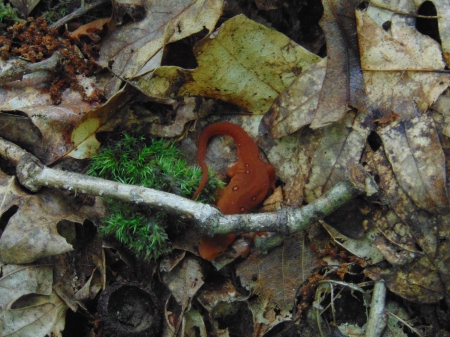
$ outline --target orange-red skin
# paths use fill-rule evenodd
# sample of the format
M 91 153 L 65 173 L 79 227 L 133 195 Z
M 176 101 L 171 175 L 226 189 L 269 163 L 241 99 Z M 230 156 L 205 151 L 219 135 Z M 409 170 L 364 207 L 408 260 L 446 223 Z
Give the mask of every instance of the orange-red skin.
M 223 214 L 242 214 L 250 212 L 263 201 L 270 189 L 275 189 L 275 185 L 276 175 L 273 167 L 262 160 L 257 146 L 251 137 L 240 126 L 227 122 L 221 122 L 210 125 L 203 130 L 198 141 L 197 161 L 202 170 L 202 179 L 196 192 L 193 197 L 194 200 L 203 189 L 208 179 L 208 168 L 205 160 L 208 141 L 212 136 L 219 135 L 226 135 L 232 137 L 237 146 L 238 161 L 234 165 L 227 169 L 226 175 L 231 179 L 217 203 L 217 206 Z M 217 235 L 211 238 L 200 239 L 199 251 L 200 255 L 207 260 L 212 260 L 221 255 L 233 241 L 235 237 L 234 233 L 226 235 Z

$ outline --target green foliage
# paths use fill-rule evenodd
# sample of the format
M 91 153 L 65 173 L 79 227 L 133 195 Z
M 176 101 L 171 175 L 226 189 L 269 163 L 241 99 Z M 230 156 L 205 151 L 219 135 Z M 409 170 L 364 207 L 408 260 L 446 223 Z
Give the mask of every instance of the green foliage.
M 12 6 L 8 3 L 5 5 L 3 0 L 0 0 L 0 22 L 4 20 L 16 21 L 20 21 L 21 19 L 18 17 L 16 8 L 10 7 Z
M 144 186 L 161 190 L 183 196 L 190 197 L 197 188 L 201 178 L 201 168 L 188 166 L 180 151 L 173 142 L 162 140 L 146 140 L 145 136 L 124 135 L 119 141 L 113 142 L 93 158 L 88 174 L 128 184 Z M 113 235 L 121 242 L 128 246 L 138 257 L 146 259 L 151 258 L 155 259 L 171 250 L 170 240 L 167 232 L 176 233 L 183 224 L 173 220 L 165 213 L 158 210 L 153 210 L 140 206 L 117 201 L 109 200 L 109 214 L 104 220 L 104 224 L 100 231 L 100 235 Z M 210 192 L 222 184 L 220 180 L 211 177 L 205 189 Z M 171 225 L 176 224 L 175 228 L 168 228 L 167 224 L 170 220 Z

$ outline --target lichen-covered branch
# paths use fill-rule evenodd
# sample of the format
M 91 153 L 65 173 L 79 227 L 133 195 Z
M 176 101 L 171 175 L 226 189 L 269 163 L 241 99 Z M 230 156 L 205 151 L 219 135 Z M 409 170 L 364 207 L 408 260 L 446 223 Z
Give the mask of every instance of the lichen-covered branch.
M 303 230 L 310 224 L 330 214 L 346 203 L 359 195 L 371 195 L 377 192 L 377 186 L 368 173 L 360 165 L 355 165 L 350 168 L 348 179 L 339 183 L 321 197 L 303 208 L 283 208 L 276 212 L 268 213 L 237 215 L 223 215 L 214 207 L 200 203 L 169 193 L 139 186 L 129 185 L 75 173 L 57 170 L 46 167 L 33 155 L 27 153 L 20 158 L 17 167 L 17 175 L 21 184 L 31 191 L 36 192 L 42 187 L 60 188 L 77 192 L 101 196 L 127 202 L 136 203 L 163 210 L 168 213 L 176 214 L 186 219 L 190 219 L 192 223 L 202 233 L 210 235 L 217 234 L 259 232 L 269 231 L 287 235 Z M 0 140 L 0 153 L 13 161 L 17 163 L 17 157 L 8 157 L 8 153 L 18 153 L 18 150 L 12 150 L 15 145 L 4 140 Z

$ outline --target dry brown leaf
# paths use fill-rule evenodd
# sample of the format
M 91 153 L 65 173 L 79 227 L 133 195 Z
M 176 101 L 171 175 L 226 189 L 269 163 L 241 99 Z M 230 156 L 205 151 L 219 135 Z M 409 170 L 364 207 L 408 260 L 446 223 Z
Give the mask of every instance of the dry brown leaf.
M 303 71 L 321 59 L 301 47 L 284 35 L 248 19 L 242 14 L 227 21 L 213 34 L 198 42 L 194 48 L 194 52 L 199 66 L 193 70 L 187 70 L 177 67 L 160 67 L 153 74 L 141 77 L 134 82 L 138 88 L 149 96 L 163 99 L 190 96 L 201 96 L 210 97 L 233 103 L 249 111 L 260 114 L 266 112 L 276 97 Z
M 7 211 L 13 206 L 17 206 L 21 205 L 23 201 L 28 195 L 23 190 L 20 186 L 15 176 L 7 176 L 3 171 L 0 171 L 0 199 L 1 203 L 0 210 L 0 214 L 4 214 Z
M 426 253 L 433 257 L 438 248 L 438 229 L 441 227 L 439 218 L 432 214 L 417 207 L 404 191 L 397 181 L 391 166 L 382 147 L 374 153 L 373 160 L 373 164 L 380 179 L 380 187 L 383 191 L 387 199 L 390 208 L 394 210 L 403 223 L 409 227 L 413 234 L 417 242 Z
M 178 265 L 169 272 L 164 272 L 162 278 L 164 283 L 170 290 L 177 302 L 182 308 L 183 313 L 189 306 L 192 299 L 204 283 L 203 280 L 203 274 L 201 266 L 198 259 L 188 256 L 184 258 L 182 263 Z
M 109 23 L 111 19 L 109 18 L 101 18 L 81 26 L 79 28 L 72 32 L 68 34 L 70 38 L 74 39 L 78 42 L 80 42 L 80 37 L 84 36 L 88 36 L 93 42 L 98 42 L 100 41 L 100 37 L 99 35 L 102 31 L 105 25 Z
M 71 245 L 58 233 L 57 224 L 62 220 L 68 220 L 73 222 L 82 223 L 87 219 L 94 220 L 102 215 L 102 211 L 98 209 L 96 205 L 92 206 L 86 206 L 77 204 L 72 196 L 70 199 L 64 191 L 64 193 L 57 190 L 45 190 L 38 194 L 26 197 L 17 211 L 10 219 L 0 240 L 0 249 L 1 259 L 7 263 L 22 264 L 32 262 L 40 258 L 64 253 L 73 249 Z
M 79 93 L 69 89 L 65 90 L 62 95 L 62 104 L 54 105 L 51 101 L 49 93 L 42 92 L 41 87 L 43 83 L 41 77 L 37 83 L 30 82 L 35 74 L 31 74 L 29 78 L 18 83 L 14 82 L 8 90 L 0 91 L 0 111 L 14 111 L 14 114 L 4 113 L 0 114 L 0 136 L 22 146 L 39 158 L 45 164 L 50 164 L 76 149 L 72 154 L 76 158 L 87 158 L 98 150 L 99 144 L 95 139 L 95 132 L 125 104 L 131 96 L 130 92 L 120 91 L 106 103 L 100 106 L 97 102 L 91 103 L 84 101 Z M 78 80 L 88 88 L 97 88 L 92 79 L 82 78 Z
M 418 32 L 407 17 L 399 15 L 392 18 L 389 32 L 385 31 L 370 15 L 369 11 L 356 11 L 358 36 L 364 80 L 368 97 L 372 103 L 371 109 L 378 109 L 385 114 L 396 113 L 404 120 L 410 119 L 418 115 L 417 106 L 420 111 L 425 111 L 450 84 L 450 75 L 433 72 L 431 70 L 444 70 L 445 64 L 442 59 L 442 52 L 438 43 L 429 37 Z
M 408 226 L 417 243 L 426 255 L 419 260 L 414 260 L 410 263 L 404 264 L 398 269 L 394 268 L 385 270 L 379 269 L 374 269 L 374 277 L 388 280 L 387 285 L 391 290 L 410 300 L 419 301 L 426 303 L 439 300 L 443 295 L 448 287 L 450 271 L 448 265 L 448 234 L 447 227 L 448 217 L 437 216 L 421 209 L 410 199 L 397 182 L 391 167 L 382 147 L 373 154 L 370 165 L 376 168 L 380 181 L 380 187 L 384 193 L 387 201 L 398 217 L 404 224 Z M 420 256 L 420 252 L 410 250 L 411 243 L 401 241 L 399 242 L 391 241 L 399 247 L 416 254 Z M 402 226 L 396 225 L 398 232 L 397 236 L 403 236 Z M 390 250 L 388 246 L 382 253 L 387 254 L 391 251 L 395 255 L 397 250 Z M 393 233 L 385 233 L 388 239 L 396 240 Z M 403 262 L 396 256 L 388 258 L 394 262 Z M 394 216 L 393 223 L 397 222 Z
M 319 62 L 313 65 L 294 80 L 290 86 L 278 96 L 264 117 L 262 121 L 264 129 L 267 130 L 272 138 L 277 139 L 291 134 L 312 122 L 316 111 L 319 98 L 326 72 L 326 57 Z
M 394 172 L 397 180 L 407 194 L 417 205 L 423 209 L 436 214 L 445 214 L 449 212 L 449 201 L 447 195 L 446 182 L 445 159 L 432 117 L 426 114 L 424 114 L 407 121 L 393 123 L 378 131 L 383 142 L 387 156 Z
M 167 43 L 174 42 L 200 31 L 205 28 L 211 31 L 215 26 L 218 19 L 222 12 L 223 0 L 203 0 L 199 1 L 187 0 L 181 0 L 174 2 L 162 0 L 151 1 L 147 0 L 143 3 L 146 15 L 142 20 L 130 23 L 116 30 L 103 41 L 98 62 L 103 67 L 111 66 L 113 72 L 124 78 L 131 78 L 151 72 L 160 65 L 164 47 Z
M 224 283 L 220 284 L 216 284 L 212 287 L 207 285 L 200 290 L 198 294 L 197 299 L 204 308 L 211 314 L 213 314 L 215 309 L 221 302 L 232 303 L 240 302 L 244 301 L 248 299 L 249 295 L 243 294 L 232 284 L 231 280 L 227 279 Z
M 52 290 L 53 273 L 51 267 L 38 265 L 34 266 L 28 266 L 8 265 L 3 267 L 2 272 L 2 278 L 0 278 L 0 336 L 40 336 L 51 335 L 56 337 L 61 336 L 65 325 L 65 315 L 68 307 L 61 300 Z
M 22 14 L 23 17 L 28 18 L 28 17 L 31 12 L 40 1 L 41 0 L 10 0 L 10 2 L 14 7 L 18 9 L 19 13 Z
M 395 268 L 389 268 L 383 269 L 379 267 L 370 268 L 365 271 L 365 275 L 374 280 L 383 279 L 388 287 L 391 291 L 412 302 L 425 303 L 432 303 L 437 302 L 443 298 L 444 289 L 440 281 L 439 274 L 432 262 L 425 255 L 423 257 L 408 265 Z
M 375 240 L 374 245 L 383 255 L 390 264 L 394 265 L 403 265 L 407 263 L 410 263 L 421 255 L 421 253 L 417 248 L 414 236 L 409 227 L 403 223 L 393 210 L 388 210 L 386 214 L 382 215 L 377 213 L 377 217 L 373 218 L 372 222 L 380 232 L 380 235 Z
M 361 110 L 366 110 L 365 95 L 363 88 L 362 76 L 359 61 L 357 42 L 355 34 L 355 8 L 359 5 L 360 1 L 356 0 L 340 1 L 342 0 L 326 0 L 322 2 L 324 6 L 324 14 L 320 22 L 320 24 L 325 33 L 327 45 L 327 70 L 322 89 L 319 96 L 319 102 L 310 127 L 314 129 L 326 126 L 343 118 L 348 109 L 349 103 Z
M 443 49 L 443 56 L 448 68 L 450 67 L 450 3 L 446 0 L 430 0 L 435 6 L 437 11 L 438 21 L 438 26 L 442 49 Z
M 312 270 L 316 267 L 317 257 L 315 253 L 305 246 L 305 240 L 304 233 L 300 233 L 294 237 L 288 238 L 284 241 L 284 245 L 276 248 L 268 254 L 264 255 L 260 253 L 251 254 L 246 260 L 237 267 L 237 273 L 243 286 L 250 289 L 262 299 L 268 301 L 268 308 L 277 308 L 285 310 L 290 310 L 298 287 L 304 282 Z
M 304 188 L 310 171 L 312 159 L 322 137 L 322 132 L 315 132 L 310 129 L 304 129 L 299 133 L 288 137 L 284 137 L 277 141 L 275 146 L 265 150 L 270 162 L 275 168 L 277 175 L 285 184 L 283 190 L 286 202 L 293 205 L 300 205 L 304 198 Z
M 365 115 L 361 113 L 349 112 L 342 121 L 324 129 L 322 137 L 313 157 L 311 165 L 311 170 L 305 188 L 305 195 L 307 202 L 311 202 L 319 197 L 340 181 L 344 180 L 347 171 L 351 164 L 359 163 L 362 151 L 364 148 L 366 139 L 370 132 L 370 125 Z

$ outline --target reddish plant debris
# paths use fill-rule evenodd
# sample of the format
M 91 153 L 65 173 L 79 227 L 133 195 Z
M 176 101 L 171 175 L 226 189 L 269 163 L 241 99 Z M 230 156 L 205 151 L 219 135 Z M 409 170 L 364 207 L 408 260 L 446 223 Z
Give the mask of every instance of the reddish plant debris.
M 95 47 L 89 47 L 89 59 L 85 58 L 80 51 L 69 38 L 60 36 L 59 32 L 55 29 L 49 28 L 45 19 L 41 18 L 30 18 L 27 20 L 21 21 L 8 28 L 6 35 L 0 37 L 0 57 L 4 60 L 18 56 L 33 63 L 41 61 L 48 58 L 58 51 L 61 51 L 61 57 L 55 70 L 54 74 L 55 78 L 51 84 L 49 89 L 52 101 L 55 105 L 61 103 L 61 95 L 62 91 L 70 87 L 74 90 L 80 92 L 84 100 L 92 102 L 102 100 L 102 95 L 98 92 L 87 96 L 85 90 L 82 85 L 78 85 L 77 75 L 90 76 L 98 69 L 97 65 L 92 61 L 92 55 L 95 54 Z

